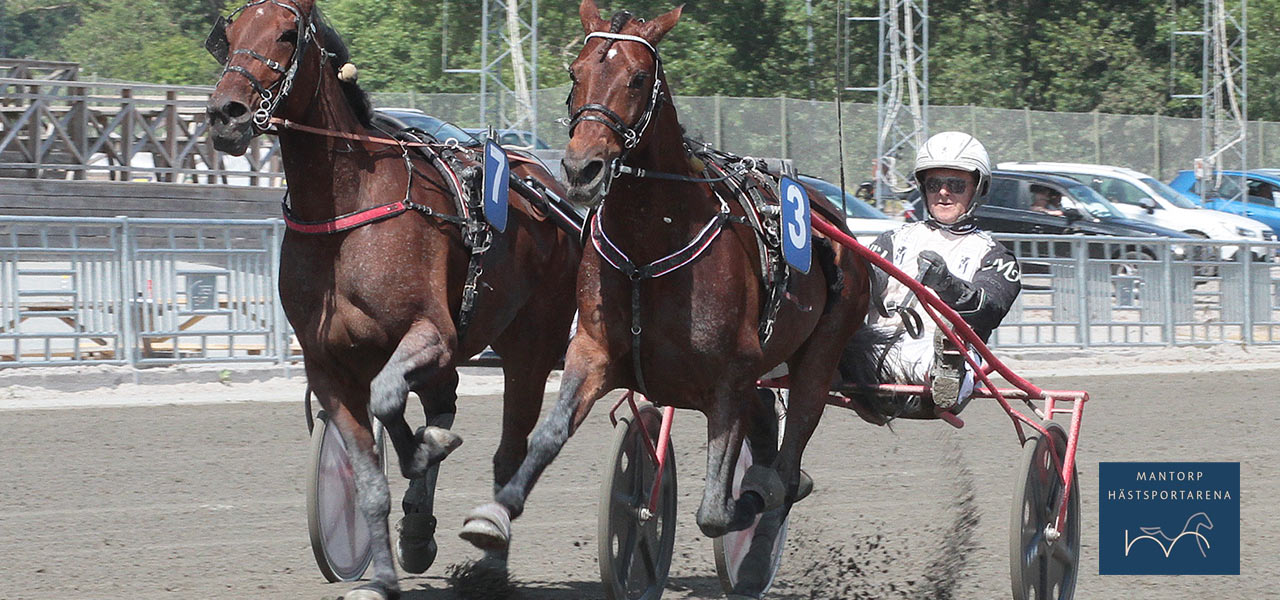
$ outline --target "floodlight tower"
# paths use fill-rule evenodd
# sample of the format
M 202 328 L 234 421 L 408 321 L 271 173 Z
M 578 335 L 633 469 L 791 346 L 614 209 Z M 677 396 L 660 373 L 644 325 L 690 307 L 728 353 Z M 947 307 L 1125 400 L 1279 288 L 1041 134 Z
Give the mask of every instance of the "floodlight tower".
M 1247 1 L 1203 0 L 1203 30 L 1173 31 L 1174 41 L 1180 36 L 1197 36 L 1202 38 L 1202 83 L 1200 94 L 1172 94 L 1174 98 L 1200 99 L 1201 103 L 1201 153 L 1195 164 L 1202 189 L 1221 189 L 1222 169 L 1246 171 L 1247 162 Z M 1247 193 L 1247 179 L 1240 175 L 1236 186 L 1227 186 L 1226 191 L 1233 197 L 1225 199 L 1245 201 Z
M 480 87 L 479 116 L 481 124 L 491 124 L 499 128 L 525 129 L 537 136 L 537 114 L 538 0 L 481 0 L 480 68 L 450 68 L 448 64 L 447 43 L 448 0 L 443 3 L 443 19 L 446 34 L 442 37 L 442 60 L 444 73 L 479 75 Z M 493 107 L 490 98 L 491 94 L 497 98 L 497 110 Z
M 848 75 L 850 63 L 849 31 L 854 23 L 878 23 L 878 78 L 876 86 L 844 87 L 846 91 L 876 93 L 877 115 L 877 147 L 873 178 L 880 184 L 875 186 L 876 203 L 882 207 L 893 192 L 902 192 L 911 187 L 911 163 L 918 148 L 923 145 L 928 133 L 929 75 L 928 0 L 879 0 L 879 13 L 873 17 L 849 16 L 848 7 L 844 13 L 844 72 Z

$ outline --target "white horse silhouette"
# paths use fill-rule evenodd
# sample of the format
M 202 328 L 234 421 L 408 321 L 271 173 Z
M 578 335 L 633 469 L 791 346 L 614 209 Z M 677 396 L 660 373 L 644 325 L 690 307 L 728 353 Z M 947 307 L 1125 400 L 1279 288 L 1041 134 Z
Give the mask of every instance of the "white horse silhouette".
M 1202 555 L 1207 557 L 1206 551 L 1210 546 L 1206 537 L 1200 533 L 1200 529 L 1213 530 L 1213 523 L 1205 512 L 1198 512 L 1189 517 L 1181 533 L 1176 536 L 1171 537 L 1164 533 L 1161 527 L 1138 527 L 1144 535 L 1129 539 L 1129 531 L 1125 529 L 1125 538 L 1126 542 L 1125 555 L 1129 555 L 1130 548 L 1137 542 L 1144 539 L 1149 539 L 1158 544 L 1167 558 L 1178 541 L 1185 536 L 1193 536 Z

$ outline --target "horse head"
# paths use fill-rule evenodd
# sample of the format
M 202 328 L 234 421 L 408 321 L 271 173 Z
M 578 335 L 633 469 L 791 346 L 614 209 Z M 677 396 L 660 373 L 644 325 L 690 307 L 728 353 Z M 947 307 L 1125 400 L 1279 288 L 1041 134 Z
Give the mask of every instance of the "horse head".
M 567 100 L 570 123 L 570 138 L 562 164 L 569 187 L 569 199 L 577 204 L 587 206 L 598 204 L 607 193 L 614 168 L 630 151 L 645 145 L 645 131 L 660 109 L 665 87 L 657 45 L 679 20 L 683 7 L 678 7 L 650 21 L 633 17 L 629 11 L 619 11 L 608 22 L 601 18 L 595 0 L 583 0 L 580 6 L 580 18 L 586 36 L 582 50 L 568 70 L 573 85 Z
M 294 120 L 306 113 L 320 91 L 326 63 L 333 76 L 354 87 L 355 69 L 347 61 L 347 51 L 334 31 L 324 23 L 313 0 L 250 0 L 228 17 L 218 19 L 205 46 L 225 68 L 207 104 L 207 111 L 211 135 L 217 150 L 236 155 L 244 154 L 250 139 L 268 129 L 272 118 L 278 115 Z M 368 111 L 366 98 L 363 110 Z

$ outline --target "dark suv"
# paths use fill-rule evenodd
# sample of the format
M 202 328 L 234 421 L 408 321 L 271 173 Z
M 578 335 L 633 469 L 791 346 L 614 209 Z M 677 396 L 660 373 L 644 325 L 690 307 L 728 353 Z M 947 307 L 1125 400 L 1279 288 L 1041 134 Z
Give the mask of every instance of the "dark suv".
M 1190 238 L 1186 233 L 1126 218 L 1107 200 L 1087 186 L 1066 177 L 1018 172 L 996 171 L 992 175 L 991 186 L 984 204 L 975 213 L 980 227 L 991 232 L 1033 234 L 1102 235 L 1134 237 L 1156 236 L 1178 238 Z M 1061 208 L 1053 213 L 1035 209 L 1037 197 L 1061 198 Z M 908 220 L 918 220 L 924 209 L 917 195 L 912 201 L 912 207 L 907 216 Z
M 1195 239 L 1183 232 L 1127 218 L 1107 200 L 1089 187 L 1069 178 L 1053 175 L 994 170 L 989 191 L 984 204 L 974 211 L 979 227 L 989 232 L 1000 233 L 1082 235 L 1136 237 L 1164 237 L 1182 239 Z M 1142 261 L 1155 260 L 1159 255 L 1157 249 L 1147 245 L 1090 244 L 1089 257 Z M 1069 246 L 1065 243 L 1050 252 L 1045 243 L 1036 243 L 1037 249 L 1021 248 L 1038 256 L 1070 256 Z M 925 213 L 925 207 L 917 192 L 907 212 L 906 220 L 919 220 Z M 1044 200 L 1050 198 L 1059 199 L 1060 205 L 1046 205 Z M 1183 247 L 1174 247 L 1175 258 L 1182 258 Z

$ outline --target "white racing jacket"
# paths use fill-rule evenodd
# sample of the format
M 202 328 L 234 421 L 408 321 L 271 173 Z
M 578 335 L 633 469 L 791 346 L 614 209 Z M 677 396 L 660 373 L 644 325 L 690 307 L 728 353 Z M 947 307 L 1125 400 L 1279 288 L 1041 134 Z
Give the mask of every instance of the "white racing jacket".
M 943 257 L 951 273 L 957 278 L 973 284 L 968 290 L 956 297 L 939 297 L 956 310 L 985 342 L 1007 313 L 1021 290 L 1021 273 L 1016 259 L 1008 249 L 984 232 L 975 230 L 959 234 L 918 222 L 906 224 L 894 230 L 881 234 L 869 247 L 914 279 L 919 276 L 918 255 L 930 249 Z M 889 276 L 883 298 L 886 308 L 906 306 L 915 308 L 919 302 L 905 285 Z M 897 327 L 901 320 L 896 313 L 886 318 L 873 309 L 869 318 L 869 324 L 878 328 Z M 930 340 L 935 326 L 922 309 L 917 309 Z

